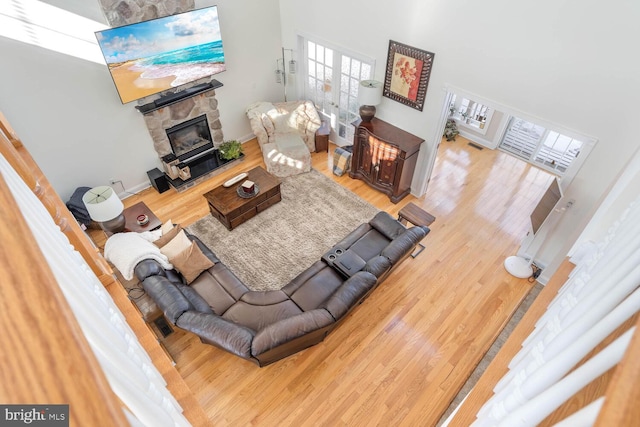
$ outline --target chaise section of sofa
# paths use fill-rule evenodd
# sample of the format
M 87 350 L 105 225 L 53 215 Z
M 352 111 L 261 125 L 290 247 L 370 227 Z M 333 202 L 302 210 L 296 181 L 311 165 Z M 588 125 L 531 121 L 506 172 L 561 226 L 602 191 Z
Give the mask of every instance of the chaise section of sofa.
M 202 272 L 188 287 L 175 271 L 163 269 L 155 260 L 144 260 L 136 266 L 135 273 L 142 283 L 145 290 L 154 300 L 171 323 L 200 337 L 201 341 L 263 366 L 274 362 L 318 343 L 379 285 L 402 260 L 409 256 L 430 230 L 425 227 L 406 227 L 384 212 L 380 212 L 370 222 L 362 224 L 328 251 L 326 255 L 306 269 L 279 291 L 251 291 L 196 236 L 189 236 L 215 265 Z

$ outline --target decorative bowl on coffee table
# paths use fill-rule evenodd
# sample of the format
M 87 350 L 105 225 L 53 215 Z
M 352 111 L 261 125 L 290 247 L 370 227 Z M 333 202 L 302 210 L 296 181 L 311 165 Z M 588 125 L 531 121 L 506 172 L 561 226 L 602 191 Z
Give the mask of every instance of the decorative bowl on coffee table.
M 257 183 L 254 183 L 253 187 L 253 191 L 251 193 L 247 193 L 243 188 L 242 185 L 238 186 L 237 189 L 237 194 L 242 198 L 251 198 L 257 195 L 260 191 L 259 187 Z

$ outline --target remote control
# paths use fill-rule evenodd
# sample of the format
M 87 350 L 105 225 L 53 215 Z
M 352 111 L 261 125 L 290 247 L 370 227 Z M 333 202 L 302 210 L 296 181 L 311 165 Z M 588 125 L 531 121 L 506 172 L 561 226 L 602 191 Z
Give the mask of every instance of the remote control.
M 238 175 L 225 182 L 223 185 L 223 187 L 227 188 L 231 186 L 240 181 L 248 176 L 247 173 L 242 173 Z

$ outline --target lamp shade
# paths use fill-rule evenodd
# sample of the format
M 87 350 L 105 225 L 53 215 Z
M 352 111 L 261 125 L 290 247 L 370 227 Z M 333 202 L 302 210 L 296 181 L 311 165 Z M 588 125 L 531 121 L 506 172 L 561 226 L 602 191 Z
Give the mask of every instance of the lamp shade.
M 112 220 L 122 214 L 124 207 L 123 203 L 112 188 L 108 186 L 100 186 L 91 189 L 83 195 L 82 200 L 86 207 L 91 219 L 97 222 L 106 222 Z
M 358 90 L 358 101 L 359 105 L 375 106 L 381 103 L 382 97 L 382 91 L 383 87 L 382 83 L 374 80 L 364 80 L 360 82 Z

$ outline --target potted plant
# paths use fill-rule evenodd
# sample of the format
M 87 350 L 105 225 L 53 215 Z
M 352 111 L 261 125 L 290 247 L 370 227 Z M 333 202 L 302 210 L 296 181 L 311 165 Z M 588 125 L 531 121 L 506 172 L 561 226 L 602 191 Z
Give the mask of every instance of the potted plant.
M 231 160 L 239 158 L 243 152 L 241 143 L 236 140 L 229 140 L 231 141 L 226 141 L 221 144 L 218 148 L 219 154 L 221 159 L 226 160 Z

